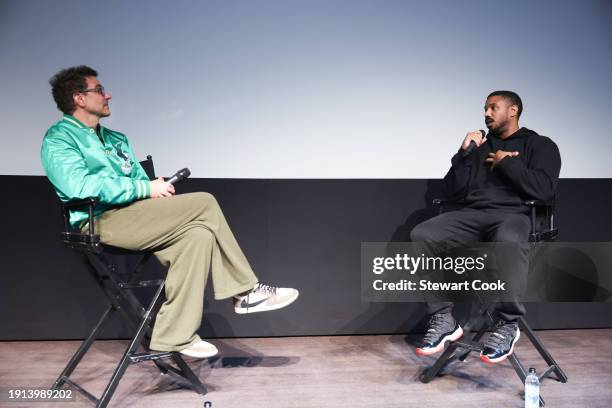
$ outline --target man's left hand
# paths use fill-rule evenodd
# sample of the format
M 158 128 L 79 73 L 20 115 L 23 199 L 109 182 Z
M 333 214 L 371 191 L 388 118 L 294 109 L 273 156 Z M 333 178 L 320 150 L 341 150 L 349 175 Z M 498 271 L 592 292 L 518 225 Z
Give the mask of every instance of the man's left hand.
M 511 157 L 515 157 L 519 155 L 519 152 L 515 151 L 511 152 L 499 150 L 494 153 L 490 153 L 489 152 L 488 157 L 485 161 L 490 164 L 491 164 L 491 170 L 494 169 L 501 160 L 508 156 Z

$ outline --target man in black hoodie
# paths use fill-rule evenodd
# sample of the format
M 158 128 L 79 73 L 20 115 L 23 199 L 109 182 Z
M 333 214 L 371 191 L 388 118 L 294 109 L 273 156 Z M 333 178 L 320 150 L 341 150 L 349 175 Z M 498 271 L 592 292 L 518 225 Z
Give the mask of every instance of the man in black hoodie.
M 530 229 L 530 221 L 527 208 L 523 203 L 527 199 L 548 200 L 553 199 L 561 165 L 559 150 L 552 140 L 517 124 L 523 108 L 521 98 L 512 91 L 495 91 L 488 95 L 485 106 L 485 122 L 489 130 L 487 137 L 479 130 L 467 133 L 459 150 L 452 158 L 452 165 L 444 179 L 444 187 L 447 198 L 464 204 L 460 210 L 447 212 L 417 225 L 411 232 L 412 242 L 422 242 L 426 251 L 431 254 L 479 241 L 522 243 L 527 242 Z M 480 357 L 485 362 L 496 363 L 504 360 L 513 353 L 514 346 L 520 335 L 517 321 L 525 312 L 524 306 L 515 298 L 511 302 L 497 303 L 495 307 L 496 325 L 486 342 Z M 428 330 L 416 351 L 420 355 L 430 355 L 442 350 L 447 340 L 456 340 L 463 335 L 462 329 L 451 314 L 453 304 L 449 302 L 427 303 L 427 311 L 430 316 Z M 528 271 L 528 248 L 518 244 L 512 256 L 512 277 L 520 283 L 515 288 L 525 284 Z

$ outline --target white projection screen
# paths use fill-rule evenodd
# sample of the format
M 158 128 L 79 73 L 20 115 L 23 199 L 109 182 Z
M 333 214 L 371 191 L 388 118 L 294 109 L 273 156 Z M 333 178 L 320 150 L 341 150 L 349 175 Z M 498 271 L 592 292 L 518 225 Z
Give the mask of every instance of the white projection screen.
M 60 117 L 50 94 L 49 77 L 64 67 L 85 64 L 97 69 L 99 78 L 112 95 L 110 116 L 102 124 L 127 134 L 138 156 L 154 155 L 158 174 L 167 175 L 188 166 L 195 178 L 435 178 L 443 176 L 466 131 L 484 128 L 483 106 L 487 93 L 500 89 L 514 90 L 523 98 L 525 108 L 520 124 L 555 139 L 563 157 L 562 178 L 612 178 L 612 117 L 610 105 L 612 90 L 612 4 L 608 1 L 354 1 L 140 1 L 0 1 L 0 113 L 2 117 L 0 175 L 43 175 L 38 153 L 45 130 Z

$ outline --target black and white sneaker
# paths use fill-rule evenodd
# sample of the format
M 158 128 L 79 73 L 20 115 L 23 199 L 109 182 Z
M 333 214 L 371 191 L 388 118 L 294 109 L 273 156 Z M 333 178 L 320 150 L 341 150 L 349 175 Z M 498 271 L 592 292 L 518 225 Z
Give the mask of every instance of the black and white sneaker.
M 276 310 L 287 306 L 296 300 L 299 294 L 298 290 L 291 288 L 281 288 L 257 283 L 253 289 L 240 295 L 234 297 L 234 308 L 236 313 L 241 314 L 254 313 L 259 312 Z
M 508 322 L 500 319 L 496 324 L 494 329 L 488 338 L 480 355 L 481 360 L 488 363 L 498 363 L 503 361 L 513 353 L 515 344 L 520 339 L 520 333 L 517 322 Z
M 438 313 L 433 315 L 432 315 L 428 324 L 428 329 L 420 345 L 416 349 L 416 354 L 424 356 L 431 355 L 443 350 L 445 342 L 450 341 L 455 341 L 463 336 L 463 330 L 453 317 L 451 313 Z

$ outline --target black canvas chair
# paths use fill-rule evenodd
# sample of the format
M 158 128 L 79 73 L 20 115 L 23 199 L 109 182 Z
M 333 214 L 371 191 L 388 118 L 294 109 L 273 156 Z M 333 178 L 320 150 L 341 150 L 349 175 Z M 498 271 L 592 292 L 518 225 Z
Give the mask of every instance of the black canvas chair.
M 426 368 L 420 375 L 420 380 L 424 383 L 428 383 L 433 379 L 450 363 L 454 361 L 463 361 L 472 352 L 481 352 L 484 344 L 480 342 L 485 333 L 491 330 L 496 322 L 491 309 L 480 302 L 477 310 L 468 320 L 466 324 L 462 325 L 465 335 L 462 339 L 452 342 L 448 342 L 444 351 L 431 367 Z M 534 200 L 529 200 L 524 202 L 530 209 L 531 231 L 528 238 L 529 242 L 555 241 L 559 232 L 554 223 L 554 201 L 549 202 Z M 520 330 L 525 334 L 547 365 L 539 376 L 540 382 L 547 378 L 552 378 L 563 383 L 567 382 L 567 376 L 538 337 L 530 327 L 525 318 L 521 317 L 519 321 Z M 523 384 L 528 373 L 515 351 L 508 359 Z M 454 203 L 434 198 L 433 203 L 438 209 L 439 213 L 442 213 L 445 205 L 457 205 Z M 540 406 L 544 406 L 545 402 L 540 394 Z
M 164 299 L 165 279 L 142 280 L 140 276 L 144 265 L 150 257 L 151 253 L 130 251 L 105 245 L 100 242 L 100 236 L 95 233 L 93 210 L 99 199 L 93 197 L 61 204 L 64 221 L 64 230 L 61 234 L 61 239 L 67 247 L 81 252 L 86 256 L 93 276 L 108 298 L 108 306 L 89 335 L 82 343 L 53 385 L 52 389 L 59 389 L 67 383 L 99 407 L 106 407 L 113 395 L 122 377 L 129 365 L 146 361 L 152 361 L 162 374 L 175 375 L 188 382 L 193 389 L 200 394 L 206 394 L 207 390 L 186 363 L 179 352 L 150 352 L 149 347 L 153 321 Z M 135 332 L 117 365 L 102 395 L 98 398 L 84 389 L 71 378 L 73 372 L 115 312 L 120 314 Z M 89 228 L 87 233 L 70 230 L 68 211 L 76 208 L 87 209 L 89 216 Z M 135 255 L 140 257 L 129 273 L 119 274 L 116 255 Z M 153 299 L 146 305 L 137 298 L 133 291 L 145 288 L 154 288 Z M 152 157 L 147 155 L 147 160 L 140 162 L 150 179 L 155 179 Z M 177 367 L 168 364 L 165 360 L 171 360 Z

